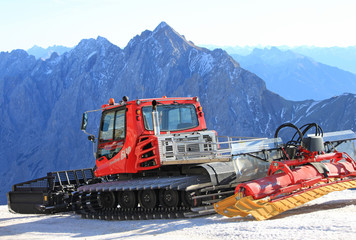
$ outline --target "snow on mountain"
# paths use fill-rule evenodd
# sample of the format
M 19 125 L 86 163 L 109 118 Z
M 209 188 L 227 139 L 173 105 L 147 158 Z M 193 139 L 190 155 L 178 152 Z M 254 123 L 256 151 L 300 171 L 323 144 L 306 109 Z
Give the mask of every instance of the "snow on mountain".
M 240 136 L 272 136 L 276 128 L 284 122 L 295 122 L 299 125 L 309 122 L 319 122 L 326 132 L 331 130 L 356 129 L 355 116 L 356 99 L 354 95 L 348 94 L 318 102 L 312 100 L 297 102 L 286 100 L 267 89 L 264 81 L 254 74 L 242 68 L 234 59 L 221 49 L 212 51 L 196 46 L 165 23 L 161 23 L 154 31 L 145 31 L 133 38 L 123 50 L 102 37 L 95 39 L 84 39 L 72 50 L 61 55 L 53 54 L 46 60 L 36 59 L 22 50 L 0 53 L 0 163 L 2 167 L 0 171 L 0 203 L 6 203 L 5 194 L 16 183 L 44 176 L 47 172 L 81 168 L 93 167 L 92 145 L 80 130 L 81 115 L 85 111 L 98 108 L 112 97 L 118 100 L 125 95 L 132 99 L 168 96 L 199 96 L 201 101 L 209 129 L 215 129 L 219 135 Z M 92 115 L 89 120 L 88 131 L 97 134 L 100 115 Z
M 218 215 L 189 219 L 113 221 L 82 219 L 77 215 L 70 213 L 53 215 L 13 214 L 8 212 L 6 206 L 0 206 L 0 239 L 37 239 L 88 239 L 153 239 L 157 240 L 164 239 L 178 240 L 185 239 L 217 239 L 221 240 L 230 239 L 265 239 L 269 240 L 302 239 L 318 240 L 323 239 L 354 239 L 356 230 L 356 190 L 346 190 L 341 192 L 334 192 L 312 201 L 298 208 L 287 211 L 271 219 L 263 221 L 256 221 L 252 216 L 229 218 Z

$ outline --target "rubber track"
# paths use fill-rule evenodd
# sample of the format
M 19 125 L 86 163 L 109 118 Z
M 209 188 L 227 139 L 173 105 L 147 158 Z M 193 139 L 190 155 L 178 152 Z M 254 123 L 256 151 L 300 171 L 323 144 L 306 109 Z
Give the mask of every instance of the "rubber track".
M 289 196 L 284 197 L 279 199 L 275 199 L 271 201 L 265 200 L 254 200 L 251 195 L 240 199 L 238 193 L 223 200 L 215 204 L 214 205 L 215 211 L 220 214 L 228 217 L 232 217 L 239 216 L 244 217 L 250 214 L 258 220 L 263 220 L 268 219 L 286 211 L 304 204 L 315 199 L 323 196 L 331 192 L 340 191 L 356 187 L 356 180 L 342 180 L 299 191 Z
M 88 219 L 113 220 L 138 220 L 161 219 L 191 218 L 207 215 L 207 213 L 198 211 L 194 211 L 189 207 L 173 207 L 169 208 L 165 207 L 159 207 L 151 209 L 139 208 L 140 207 L 130 209 L 120 208 L 101 209 L 100 205 L 98 201 L 98 192 L 93 192 L 91 193 L 81 193 L 81 195 L 76 197 L 77 201 L 72 204 L 73 210 L 83 218 Z M 215 212 L 209 213 L 211 214 Z
M 144 209 L 139 208 L 135 209 L 110 209 L 100 210 L 96 212 L 92 212 L 82 213 L 80 217 L 87 219 L 113 220 L 139 220 L 162 219 L 168 219 L 185 218 L 185 213 L 191 212 L 190 208 L 184 207 L 178 208 L 166 208 Z
M 138 208 L 130 209 L 123 209 L 119 208 L 111 209 L 101 209 L 98 194 L 100 192 L 123 191 L 138 191 L 148 189 L 167 189 L 184 190 L 189 186 L 209 182 L 210 180 L 208 176 L 194 176 L 157 177 L 122 180 L 86 185 L 79 187 L 77 195 L 73 198 L 74 200 L 72 203 L 73 209 L 76 213 L 81 215 L 82 218 L 91 219 L 114 220 L 136 220 L 159 219 L 169 219 L 190 217 L 188 213 L 194 213 L 194 216 L 205 215 L 199 213 L 193 212 L 190 207 L 178 207 L 166 208 L 162 207 L 151 209 Z
M 74 209 L 76 213 L 81 215 L 82 218 L 89 219 L 112 220 L 138 220 L 161 219 L 189 218 L 193 217 L 188 214 L 193 212 L 190 207 L 177 207 L 167 208 L 161 207 L 150 209 L 139 208 L 125 209 L 120 208 L 100 209 L 100 205 L 98 202 L 97 193 L 84 193 L 77 199 L 80 200 L 73 205 Z M 194 217 L 207 214 L 194 213 Z

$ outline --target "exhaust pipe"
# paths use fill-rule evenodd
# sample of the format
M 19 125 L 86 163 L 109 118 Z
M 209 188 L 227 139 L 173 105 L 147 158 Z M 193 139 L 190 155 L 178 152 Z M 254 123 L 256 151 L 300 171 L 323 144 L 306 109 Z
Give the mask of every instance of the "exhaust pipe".
M 159 114 L 157 110 L 157 102 L 158 101 L 154 100 L 152 102 L 152 115 L 153 127 L 154 135 L 160 135 L 160 127 L 159 118 Z

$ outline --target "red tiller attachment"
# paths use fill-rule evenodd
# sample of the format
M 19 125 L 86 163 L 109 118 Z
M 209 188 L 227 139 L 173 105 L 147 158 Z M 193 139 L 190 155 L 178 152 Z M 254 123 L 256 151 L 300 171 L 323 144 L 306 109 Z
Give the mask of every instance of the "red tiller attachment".
M 301 144 L 299 145 L 292 161 L 286 153 L 285 160 L 279 161 L 272 161 L 266 177 L 240 184 L 236 187 L 234 195 L 214 204 L 215 209 L 218 213 L 228 217 L 239 216 L 245 217 L 249 214 L 253 215 L 257 220 L 262 220 L 270 218 L 292 208 L 294 208 L 331 192 L 343 190 L 356 187 L 356 162 L 346 152 L 339 152 L 335 150 L 331 153 L 326 153 L 323 151 L 310 151 Z M 282 149 L 284 153 L 288 152 Z
M 243 191 L 246 196 L 253 196 L 254 199 L 260 199 L 268 196 L 271 198 L 275 198 L 282 194 L 290 193 L 298 189 L 309 187 L 321 182 L 327 182 L 331 179 L 337 178 L 339 179 L 349 177 L 356 177 L 356 163 L 345 153 L 335 152 L 331 154 L 326 154 L 312 158 L 306 159 L 298 163 L 294 160 L 290 160 L 278 162 L 276 161 L 272 162 L 268 172 L 268 176 L 264 178 L 255 180 L 245 183 L 239 184 L 236 188 L 235 193 L 239 193 Z M 328 157 L 330 162 L 325 162 L 321 163 L 321 161 L 325 161 Z M 339 157 L 343 155 L 344 153 L 346 157 Z

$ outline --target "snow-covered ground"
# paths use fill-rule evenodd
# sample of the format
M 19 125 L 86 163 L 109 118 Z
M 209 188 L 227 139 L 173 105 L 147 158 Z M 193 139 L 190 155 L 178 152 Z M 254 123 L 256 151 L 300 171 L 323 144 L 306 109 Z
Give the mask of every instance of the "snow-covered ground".
M 190 219 L 131 221 L 106 221 L 82 219 L 78 216 L 70 213 L 54 215 L 26 215 L 9 213 L 6 205 L 0 206 L 0 239 L 66 239 L 70 238 L 79 239 L 163 239 L 175 240 L 192 239 L 198 240 L 203 239 L 274 239 L 340 239 L 347 240 L 356 239 L 356 190 L 346 190 L 332 193 L 298 208 L 286 212 L 272 219 L 264 221 L 257 221 L 251 216 L 244 218 L 227 218 L 219 215 Z

